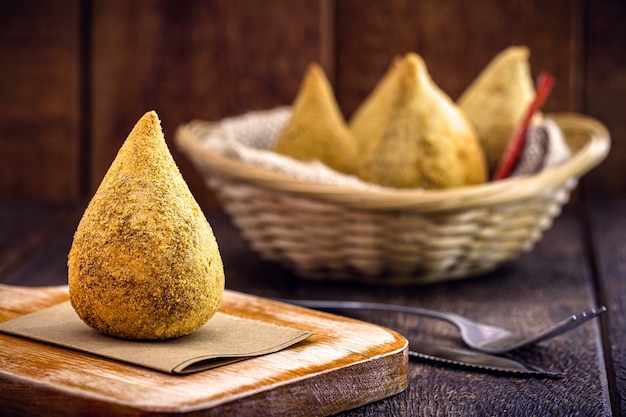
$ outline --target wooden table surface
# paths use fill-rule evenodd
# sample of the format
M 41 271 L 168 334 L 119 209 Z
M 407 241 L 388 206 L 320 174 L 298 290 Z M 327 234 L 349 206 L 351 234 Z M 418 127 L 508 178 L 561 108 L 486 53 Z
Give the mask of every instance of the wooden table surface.
M 411 359 L 409 365 L 409 386 L 403 393 L 339 414 L 343 416 L 504 415 L 511 416 L 619 416 L 626 413 L 626 284 L 622 277 L 626 271 L 626 197 L 577 198 L 566 205 L 563 212 L 532 251 L 488 274 L 474 279 L 427 286 L 399 287 L 381 287 L 343 283 L 303 281 L 276 264 L 263 261 L 248 247 L 225 214 L 218 212 L 206 213 L 221 249 L 229 289 L 266 297 L 360 300 L 419 306 L 458 313 L 473 319 L 524 331 L 530 331 L 594 306 L 607 305 L 608 311 L 601 318 L 556 338 L 516 353 L 512 357 L 564 373 L 564 378 L 532 378 L 473 371 Z M 43 286 L 67 283 L 66 259 L 73 232 L 84 208 L 17 202 L 0 201 L 0 283 L 25 286 Z M 347 311 L 339 313 L 390 328 L 404 335 L 453 345 L 458 343 L 458 334 L 452 326 L 434 320 L 402 314 L 365 311 Z

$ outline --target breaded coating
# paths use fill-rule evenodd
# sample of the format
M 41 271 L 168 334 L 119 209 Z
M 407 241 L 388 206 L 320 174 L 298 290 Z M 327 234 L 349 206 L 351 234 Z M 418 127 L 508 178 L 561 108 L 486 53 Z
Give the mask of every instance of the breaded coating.
M 211 228 L 178 169 L 165 142 L 159 119 L 155 111 L 150 111 L 140 119 L 122 146 L 87 208 L 77 228 L 68 258 L 70 301 L 77 314 L 86 324 L 103 333 L 125 339 L 163 340 L 191 333 L 207 322 L 216 312 L 224 291 L 224 274 L 222 260 Z
M 357 154 L 357 146 L 355 140 L 350 133 L 336 101 L 331 87 L 321 67 L 316 64 L 310 64 L 293 104 L 291 117 L 277 139 L 273 148 L 274 152 L 303 161 L 320 161 L 334 170 L 348 174 L 354 174 Z
M 396 111 L 395 107 L 402 85 L 401 81 L 403 60 L 402 56 L 396 56 L 383 76 L 368 96 L 354 112 L 349 121 L 349 128 L 356 140 L 359 148 L 359 153 L 367 153 L 366 145 L 372 146 L 377 142 L 370 139 L 382 137 L 387 126 L 387 122 L 391 117 L 392 113 Z
M 438 189 L 483 183 L 487 180 L 485 160 L 474 130 L 460 110 L 445 93 L 440 90 L 431 79 L 424 62 L 417 54 L 409 53 L 400 60 L 396 60 L 377 86 L 357 110 L 350 122 L 350 128 L 361 147 L 358 175 L 364 180 L 388 187 Z
M 524 46 L 511 46 L 496 55 L 469 86 L 457 101 L 459 105 L 474 126 L 484 151 L 490 171 L 494 171 L 515 129 L 523 117 L 526 110 L 534 96 L 534 84 L 532 79 L 529 61 L 529 49 Z

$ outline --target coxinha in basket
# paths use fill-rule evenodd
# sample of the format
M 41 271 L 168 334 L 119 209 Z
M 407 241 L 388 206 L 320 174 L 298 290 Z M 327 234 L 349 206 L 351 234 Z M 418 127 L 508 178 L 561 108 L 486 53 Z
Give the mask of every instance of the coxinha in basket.
M 211 228 L 178 169 L 165 142 L 159 119 L 155 111 L 145 114 L 137 123 L 122 146 L 85 211 L 76 231 L 68 257 L 68 280 L 71 304 L 78 315 L 86 324 L 104 334 L 126 339 L 149 340 L 163 340 L 192 333 L 208 321 L 216 312 L 224 291 L 224 270 L 217 243 Z
M 526 125 L 538 122 L 541 117 L 538 106 L 532 107 L 536 94 L 529 63 L 529 49 L 524 46 L 512 46 L 498 53 L 455 102 L 433 82 L 423 59 L 414 52 L 395 58 L 385 74 L 348 121 L 344 119 L 325 74 L 317 63 L 310 64 L 295 98 L 290 118 L 274 143 L 273 151 L 302 161 L 319 161 L 340 172 L 356 176 L 366 181 L 388 187 L 438 189 L 485 183 L 496 172 L 509 152 L 520 152 L 520 147 L 511 149 L 511 145 L 530 108 L 533 112 Z

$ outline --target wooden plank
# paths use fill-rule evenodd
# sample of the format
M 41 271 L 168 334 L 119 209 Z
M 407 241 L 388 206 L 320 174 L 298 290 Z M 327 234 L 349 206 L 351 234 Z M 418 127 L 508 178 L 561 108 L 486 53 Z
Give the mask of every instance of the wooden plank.
M 56 286 L 42 287 L 37 289 L 22 287 L 4 285 L 0 284 L 0 322 L 7 321 L 22 316 L 26 314 L 44 309 L 53 305 L 67 301 L 69 297 L 68 286 Z
M 623 193 L 626 189 L 626 177 L 624 169 L 626 165 L 626 143 L 623 139 L 626 135 L 626 120 L 624 113 L 626 102 L 626 56 L 623 52 L 626 38 L 626 2 L 615 0 L 601 0 L 597 1 L 588 1 L 586 19 L 586 32 L 587 36 L 585 70 L 585 112 L 597 118 L 605 123 L 614 139 L 611 152 L 604 163 L 590 176 L 589 183 L 592 188 L 607 193 Z
M 20 203 L 13 201 L 0 201 L 0 282 L 6 282 L 19 277 L 23 266 L 29 264 L 36 255 L 48 248 L 50 244 L 61 232 L 65 232 L 72 223 L 72 216 L 75 211 L 72 206 L 37 203 Z M 63 268 L 63 276 L 66 276 L 66 268 L 63 263 L 67 253 L 61 258 L 53 259 L 49 269 L 53 270 L 59 266 Z M 56 278 L 61 274 L 57 273 Z
M 581 57 L 581 2 L 546 2 L 539 0 L 516 2 L 503 2 L 496 0 L 473 2 L 458 0 L 441 2 L 436 0 L 380 2 L 345 1 L 337 2 L 336 49 L 337 91 L 341 107 L 349 116 L 378 81 L 395 55 L 415 51 L 424 58 L 433 80 L 455 100 L 495 54 L 512 44 L 527 44 L 531 51 L 531 66 L 535 77 L 542 69 L 552 73 L 558 82 L 546 106 L 546 110 L 557 111 L 578 110 L 579 85 L 582 70 L 579 66 Z
M 378 326 L 341 317 L 294 307 L 241 293 L 226 291 L 220 307 L 221 312 L 277 325 L 290 326 L 316 332 L 313 336 L 289 349 L 183 377 L 165 374 L 0 333 L 0 384 L 3 394 L 0 398 L 2 410 L 12 415 L 83 415 L 86 410 L 96 408 L 102 415 L 156 415 L 177 413 L 181 415 L 242 416 L 263 414 L 272 416 L 329 415 L 399 393 L 406 388 L 407 354 L 407 340 L 398 334 Z M 52 305 L 69 296 L 66 288 L 28 289 L 0 285 L 0 321 L 42 308 L 43 304 Z
M 57 2 L 32 0 L 21 2 L 2 2 L 0 12 L 0 138 L 0 194 L 7 196 L 55 201 L 74 201 L 79 197 L 80 189 L 79 156 L 79 82 L 79 2 L 75 0 L 64 0 Z
M 595 304 L 592 279 L 586 263 L 575 207 L 569 205 L 533 251 L 491 273 L 474 279 L 429 286 L 400 288 L 374 287 L 328 283 L 292 282 L 269 278 L 258 294 L 276 293 L 284 297 L 347 299 L 403 304 L 459 313 L 469 318 L 526 333 L 536 330 L 573 312 L 583 310 Z M 405 394 L 341 414 L 342 417 L 373 416 L 403 416 L 458 415 L 469 416 L 502 415 L 512 416 L 611 415 L 600 336 L 600 323 L 595 321 L 564 335 L 512 355 L 516 359 L 566 373 L 563 379 L 520 379 L 411 361 L 409 368 L 409 388 Z M 458 345 L 458 331 L 445 323 L 408 315 L 344 311 L 347 315 L 394 329 L 410 339 L 416 337 L 452 345 Z
M 577 207 L 569 204 L 533 250 L 493 272 L 470 280 L 426 286 L 390 287 L 328 282 L 312 282 L 303 280 L 274 263 L 263 261 L 248 245 L 225 214 L 217 212 L 208 212 L 207 217 L 213 228 L 224 262 L 227 288 L 264 297 L 344 299 L 404 304 L 460 313 L 470 318 L 524 332 L 538 330 L 548 323 L 592 306 L 596 300 L 590 267 L 585 256 L 583 236 L 580 232 Z M 513 355 L 529 363 L 565 372 L 564 379 L 519 378 L 471 371 L 461 368 L 447 367 L 411 360 L 408 368 L 409 388 L 401 394 L 339 414 L 343 417 L 369 416 L 444 415 L 503 415 L 516 416 L 541 415 L 611 415 L 611 391 L 605 376 L 614 372 L 622 378 L 623 359 L 604 362 L 603 343 L 603 329 L 597 320 L 566 334 Z M 406 336 L 438 341 L 453 346 L 459 344 L 458 332 L 452 326 L 436 321 L 403 314 L 346 311 L 340 313 L 390 328 Z M 61 272 L 67 255 L 51 247 L 48 263 L 30 262 L 22 269 L 14 284 L 46 285 L 66 282 L 66 275 Z M 621 308 L 623 293 L 619 286 L 620 273 L 617 269 L 610 288 L 609 312 L 603 319 L 610 323 L 612 331 L 607 333 L 606 348 L 623 355 Z M 613 251 L 606 252 L 606 260 L 616 267 L 620 265 L 618 256 L 622 248 L 621 227 L 603 209 L 598 212 L 611 232 L 604 245 Z
M 151 2 L 95 1 L 90 13 L 81 16 L 81 1 L 53 2 L 34 0 L 23 2 L 6 2 L 1 6 L 0 51 L 0 194 L 56 201 L 72 201 L 80 197 L 83 177 L 80 143 L 81 127 L 94 123 L 90 188 L 92 193 L 133 123 L 147 108 L 155 108 L 163 117 L 168 139 L 178 124 L 194 118 L 215 119 L 253 109 L 291 102 L 307 62 L 320 60 L 334 81 L 342 108 L 348 116 L 377 82 L 394 54 L 414 50 L 423 55 L 436 82 L 455 98 L 496 52 L 515 42 L 531 46 L 534 73 L 544 68 L 557 76 L 557 85 L 546 109 L 584 111 L 607 124 L 614 137 L 622 137 L 626 130 L 620 110 L 626 94 L 622 75 L 625 63 L 621 50 L 626 28 L 621 23 L 626 15 L 626 4 L 617 0 L 550 2 L 535 0 L 520 2 L 413 1 L 371 2 L 312 0 L 297 2 L 274 0 L 260 4 L 238 1 L 186 2 L 184 7 L 171 0 Z M 621 141 L 616 141 L 610 157 L 591 178 L 593 186 L 610 192 L 625 189 L 621 168 L 626 157 Z M 205 207 L 215 207 L 217 203 L 187 160 L 175 152 L 175 156 L 193 190 Z M 80 109 L 81 97 L 92 97 L 93 119 Z M 81 39 L 90 42 L 91 53 L 81 59 Z M 91 83 L 80 84 L 87 76 Z
M 162 120 L 166 140 L 172 145 L 176 127 L 193 119 L 216 120 L 251 110 L 291 104 L 309 61 L 322 61 L 326 65 L 330 65 L 328 47 L 321 48 L 322 37 L 328 43 L 321 31 L 329 25 L 321 20 L 329 18 L 327 1 L 306 1 L 274 0 L 262 2 L 234 1 L 186 1 L 183 8 L 176 0 L 144 1 L 96 1 L 93 6 L 93 104 L 92 191 L 96 188 L 125 138 L 144 111 L 155 109 Z M 218 204 L 189 162 L 170 146 L 183 174 L 200 204 L 209 208 Z
M 624 331 L 626 327 L 626 317 L 624 313 L 626 309 L 626 283 L 624 279 L 626 275 L 626 245 L 624 245 L 624 232 L 626 228 L 626 196 L 604 196 L 594 195 L 590 205 L 590 231 L 593 242 L 592 248 L 596 263 L 596 271 L 598 275 L 598 298 L 607 305 L 609 313 L 603 322 L 607 347 L 605 351 L 608 364 L 608 377 L 611 393 L 613 415 L 624 415 L 626 411 L 626 335 Z

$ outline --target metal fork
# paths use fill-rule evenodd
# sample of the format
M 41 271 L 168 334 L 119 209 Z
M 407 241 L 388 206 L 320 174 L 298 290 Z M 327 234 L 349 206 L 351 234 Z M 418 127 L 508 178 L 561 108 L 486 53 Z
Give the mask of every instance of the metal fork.
M 491 325 L 475 322 L 457 314 L 440 312 L 417 307 L 368 302 L 349 301 L 313 300 L 275 299 L 282 302 L 309 308 L 325 310 L 347 309 L 360 310 L 374 310 L 406 313 L 424 316 L 445 321 L 455 325 L 460 331 L 462 339 L 466 345 L 475 350 L 492 354 L 500 354 L 508 352 L 558 336 L 596 317 L 607 310 L 604 306 L 570 316 L 563 320 L 531 335 L 520 335 L 506 329 Z

